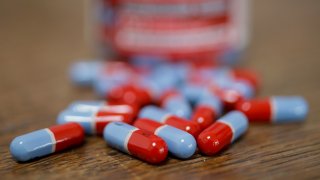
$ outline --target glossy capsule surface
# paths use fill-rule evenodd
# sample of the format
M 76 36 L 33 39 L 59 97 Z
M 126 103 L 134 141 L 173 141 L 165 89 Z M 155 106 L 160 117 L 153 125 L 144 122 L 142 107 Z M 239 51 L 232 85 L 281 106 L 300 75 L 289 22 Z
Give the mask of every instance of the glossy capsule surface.
M 10 143 L 10 151 L 14 159 L 21 162 L 31 160 L 35 158 L 42 157 L 80 144 L 84 141 L 84 133 L 83 129 L 79 124 L 75 123 L 68 123 L 66 124 L 53 126 L 51 127 L 35 131 L 17 137 Z
M 153 134 L 130 125 L 122 122 L 112 122 L 105 127 L 103 134 L 103 136 L 108 145 L 114 148 L 138 158 L 149 163 L 154 164 L 160 163 L 166 159 L 168 153 L 168 149 L 166 143 L 159 137 Z
M 176 91 L 168 91 L 162 96 L 161 101 L 161 107 L 162 107 L 173 114 L 179 117 L 189 119 L 192 113 L 192 109 L 190 104 L 189 103 L 186 98 L 185 98 L 180 94 Z
M 57 121 L 58 124 L 64 124 L 70 122 L 75 122 L 80 124 L 83 128 L 84 129 L 86 134 L 90 134 L 91 135 L 95 134 L 102 135 L 104 127 L 109 123 L 112 122 L 122 122 L 131 123 L 133 119 L 133 117 L 129 115 L 123 114 L 117 114 L 104 111 L 79 112 L 68 110 L 66 110 L 61 112 L 58 116 Z
M 200 126 L 196 123 L 192 121 L 189 121 L 174 115 L 167 111 L 162 109 L 155 106 L 150 106 L 147 106 L 142 109 L 139 114 L 139 118 L 146 118 L 158 122 L 170 125 L 177 128 L 185 131 L 189 133 L 195 137 L 200 133 Z
M 127 104 L 131 104 L 139 106 L 144 106 L 142 105 L 150 104 L 152 101 L 152 96 L 148 90 L 140 87 L 139 86 L 135 86 L 130 84 L 126 84 L 126 85 L 119 86 L 112 89 L 110 91 L 107 96 L 107 99 L 114 102 Z
M 248 128 L 248 121 L 245 115 L 242 113 L 238 111 L 231 111 L 200 133 L 197 139 L 198 146 L 201 152 L 206 155 L 213 155 L 219 152 L 224 148 L 233 142 L 246 132 Z
M 261 122 L 276 123 L 280 123 L 299 122 L 305 120 L 308 113 L 308 104 L 304 98 L 299 96 L 275 96 L 270 98 L 262 99 L 254 99 L 238 103 L 236 109 L 244 113 L 248 118 L 250 122 Z
M 100 111 L 100 113 L 104 112 L 106 114 L 115 114 L 113 115 L 120 114 L 128 114 L 126 115 L 131 116 L 135 117 L 136 116 L 139 108 L 133 105 L 125 104 L 117 104 L 109 103 L 105 101 L 75 101 L 69 105 L 67 109 L 72 111 L 79 112 L 93 112 Z
M 201 129 L 202 130 L 206 128 L 212 124 L 222 113 L 222 104 L 221 100 L 217 97 L 211 94 L 209 94 L 205 93 L 207 94 L 201 96 L 197 102 L 195 108 L 194 112 L 192 116 L 191 120 L 199 124 L 199 125 Z
M 166 143 L 168 147 L 169 152 L 175 156 L 182 159 L 186 159 L 192 156 L 195 152 L 197 145 L 195 140 L 193 136 L 186 132 L 169 125 L 167 125 L 147 119 L 139 119 L 135 121 L 134 126 L 154 134 L 162 138 Z
M 251 84 L 244 80 L 236 80 L 238 81 L 229 80 L 229 82 L 224 82 L 223 86 L 216 86 L 215 84 L 211 85 L 210 86 L 210 91 L 221 99 L 223 103 L 224 110 L 227 112 L 231 110 L 234 110 L 237 103 L 251 98 L 254 96 L 255 92 Z

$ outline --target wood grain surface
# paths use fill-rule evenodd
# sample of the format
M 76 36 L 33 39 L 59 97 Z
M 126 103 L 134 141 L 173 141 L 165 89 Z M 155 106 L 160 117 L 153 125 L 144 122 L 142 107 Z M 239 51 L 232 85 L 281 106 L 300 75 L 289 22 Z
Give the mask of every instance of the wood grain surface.
M 9 152 L 10 141 L 16 136 L 31 131 L 50 126 L 55 123 L 55 119 L 58 113 L 74 100 L 96 98 L 90 89 L 80 89 L 72 86 L 67 77 L 67 68 L 74 59 L 93 57 L 83 37 L 84 32 L 84 2 L 75 0 L 60 0 L 52 1 L 30 0 L 26 1 L 2 0 L 0 4 L 0 151 L 0 179 L 77 179 L 114 179 L 119 178 L 148 179 L 152 178 L 161 179 L 211 179 L 216 178 L 261 179 L 320 179 L 320 127 L 319 122 L 320 98 L 320 0 L 282 0 L 254 1 L 252 5 L 252 22 L 251 43 L 241 65 L 254 69 L 260 74 L 263 84 L 259 96 L 280 95 L 302 95 L 310 102 L 310 113 L 305 123 L 279 125 L 251 124 L 248 133 L 229 148 L 216 156 L 208 157 L 196 154 L 189 160 L 178 160 L 170 157 L 163 165 L 157 166 L 149 165 L 108 147 L 101 137 L 87 137 L 84 146 L 52 155 L 38 160 L 26 163 L 18 163 L 13 160 Z

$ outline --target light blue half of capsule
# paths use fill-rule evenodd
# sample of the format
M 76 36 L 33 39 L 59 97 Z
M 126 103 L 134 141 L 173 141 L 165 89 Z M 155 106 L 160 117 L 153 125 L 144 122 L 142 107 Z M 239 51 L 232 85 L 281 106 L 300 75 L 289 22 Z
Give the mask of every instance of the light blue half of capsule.
M 81 101 L 75 101 L 71 103 L 68 107 L 69 110 L 79 112 L 89 112 L 96 111 L 105 104 L 105 101 L 97 100 L 83 100 Z
M 217 81 L 222 81 L 219 83 L 225 82 L 230 79 L 230 69 L 225 67 L 220 67 L 218 68 L 211 68 L 203 69 L 198 72 L 201 77 L 207 81 L 210 80 L 217 83 Z
M 159 84 L 148 77 L 143 77 L 137 81 L 138 86 L 144 89 L 150 90 L 148 91 L 150 92 L 153 99 L 158 100 L 160 98 L 161 94 L 164 90 L 159 85 Z
M 72 82 L 78 85 L 83 86 L 91 86 L 97 77 L 99 73 L 100 69 L 103 65 L 103 62 L 99 61 L 80 61 L 73 64 L 72 64 L 69 71 L 69 75 Z
M 168 125 L 164 125 L 160 127 L 155 131 L 155 134 L 163 139 L 166 143 L 168 147 L 169 152 L 175 156 L 182 159 L 186 159 L 191 157 L 195 152 L 197 145 L 195 140 L 193 136 L 186 132 Z
M 247 131 L 249 125 L 248 124 L 248 120 L 247 118 L 242 112 L 238 111 L 232 111 L 228 113 L 220 118 L 218 121 L 228 124 L 231 128 L 233 132 L 233 136 L 232 141 L 233 142 L 236 140 Z
M 146 106 L 143 108 L 142 109 L 139 114 L 139 118 L 147 118 L 151 120 L 157 121 L 158 122 L 162 122 L 163 118 L 165 118 L 165 116 L 172 114 L 168 112 L 167 111 L 152 105 L 148 105 L 150 106 Z
M 12 155 L 17 161 L 21 161 L 21 162 L 30 160 L 35 158 L 44 156 L 50 154 L 54 152 L 53 146 L 55 141 L 51 138 L 53 138 L 48 129 L 43 129 L 35 131 L 17 137 L 11 142 L 10 147 L 10 151 Z
M 196 85 L 188 84 L 184 84 L 186 85 L 183 85 L 179 88 L 181 93 L 182 93 L 182 94 L 191 104 L 195 104 L 202 93 L 203 93 L 204 89 L 203 87 Z
M 151 75 L 151 79 L 157 83 L 161 88 L 161 89 L 165 90 L 170 89 L 176 86 L 179 82 L 179 78 L 176 73 L 174 69 L 171 65 L 170 65 L 165 64 L 158 67 L 153 71 Z
M 307 102 L 303 97 L 297 96 L 276 96 L 271 98 L 271 104 L 273 116 L 273 122 L 277 123 L 296 122 L 302 121 L 305 120 L 309 110 L 309 107 Z
M 223 104 L 219 98 L 212 93 L 208 92 L 209 91 L 204 91 L 204 92 L 199 99 L 196 104 L 197 105 L 203 105 L 211 107 L 213 109 L 217 116 L 220 116 L 222 114 L 223 110 Z
M 86 134 L 90 134 L 91 135 L 95 133 L 95 126 L 93 116 L 95 112 L 79 112 L 68 110 L 64 110 L 66 111 L 62 111 L 58 116 L 56 121 L 58 125 L 59 124 L 64 124 L 70 122 L 75 122 L 82 126 Z
M 107 143 L 110 146 L 123 152 L 130 153 L 127 148 L 127 145 L 130 137 L 133 131 L 137 130 L 137 128 L 135 127 L 122 122 L 111 122 L 104 128 L 103 135 L 104 139 Z
M 191 67 L 190 64 L 181 62 L 182 63 L 173 64 L 172 66 L 174 70 L 175 74 L 175 78 L 176 76 L 178 80 L 177 82 L 178 87 L 179 86 L 186 83 L 186 81 L 189 73 L 190 75 L 191 71 Z
M 240 92 L 240 93 L 244 98 L 248 99 L 254 97 L 254 93 L 255 94 L 253 86 L 247 81 L 245 80 L 237 80 L 236 82 L 235 80 L 231 86 L 231 88 L 239 92 Z
M 121 85 L 125 83 L 126 80 L 116 80 L 111 77 L 105 76 L 107 75 L 103 75 L 98 77 L 97 77 L 95 81 L 93 83 L 93 87 L 96 94 L 100 97 L 105 97 L 107 94 L 111 89 Z
M 192 108 L 188 101 L 183 97 L 179 96 L 171 96 L 173 97 L 169 97 L 169 99 L 166 99 L 163 105 L 163 108 L 175 115 L 179 117 L 185 118 L 186 119 L 190 119 L 190 117 L 192 113 Z
M 226 89 L 232 87 L 232 86 L 234 82 L 229 76 L 213 76 L 211 80 L 214 85 L 222 89 Z

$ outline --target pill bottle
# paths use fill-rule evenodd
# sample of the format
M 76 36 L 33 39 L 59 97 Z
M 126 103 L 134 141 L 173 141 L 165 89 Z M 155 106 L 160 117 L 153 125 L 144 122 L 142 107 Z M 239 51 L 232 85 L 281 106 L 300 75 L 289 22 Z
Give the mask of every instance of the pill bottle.
M 96 35 L 96 41 L 100 54 L 118 56 L 129 60 L 143 58 L 149 60 L 155 59 L 177 61 L 214 61 L 228 63 L 233 63 L 237 61 L 248 45 L 249 11 L 249 0 L 100 0 L 96 5 L 95 11 L 97 19 L 95 25 L 97 28 Z

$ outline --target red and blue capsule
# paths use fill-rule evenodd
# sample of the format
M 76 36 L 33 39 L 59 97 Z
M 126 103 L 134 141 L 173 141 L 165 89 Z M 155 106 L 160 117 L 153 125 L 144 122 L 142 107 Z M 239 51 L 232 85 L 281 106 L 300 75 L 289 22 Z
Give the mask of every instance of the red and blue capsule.
M 248 118 L 250 122 L 255 122 L 278 123 L 300 122 L 305 120 L 309 110 L 307 101 L 303 97 L 297 96 L 275 96 L 270 98 L 260 99 L 254 99 L 245 101 L 238 103 L 236 109 L 244 113 Z
M 10 151 L 14 159 L 22 162 L 45 156 L 74 146 L 80 145 L 84 140 L 84 130 L 79 124 L 75 123 L 68 123 L 66 124 L 53 126 L 51 127 L 35 131 L 17 137 L 11 142 L 10 147 Z
M 70 110 L 66 110 L 61 112 L 58 116 L 57 121 L 58 124 L 64 124 L 70 122 L 74 122 L 78 123 L 82 126 L 85 131 L 86 134 L 92 135 L 96 134 L 98 135 L 102 135 L 103 131 L 103 130 L 108 123 L 113 122 L 121 122 L 132 123 L 134 117 L 130 115 L 126 114 L 122 114 L 106 111 L 100 110 L 96 111 L 80 112 Z
M 201 130 L 199 125 L 195 122 L 186 120 L 177 116 L 173 115 L 173 114 L 155 106 L 150 105 L 145 107 L 140 111 L 139 116 L 139 118 L 145 118 L 158 122 L 165 124 L 170 125 L 177 128 L 187 132 L 194 136 L 195 138 L 199 134 Z
M 138 111 L 138 107 L 134 106 L 135 105 L 124 104 L 120 104 L 108 103 L 107 101 L 91 100 L 93 101 L 88 100 L 85 100 L 81 101 L 76 101 L 70 104 L 67 109 L 78 112 L 87 112 L 100 111 L 107 112 L 115 114 L 130 114 L 133 116 L 135 116 L 136 115 Z
M 207 92 L 204 92 L 202 96 L 200 97 L 196 103 L 195 109 L 192 116 L 191 120 L 199 124 L 199 125 L 202 131 L 203 130 L 210 126 L 222 113 L 223 109 L 223 105 L 220 99 L 216 96 L 211 93 Z
M 187 99 L 182 96 L 178 91 L 174 90 L 167 90 L 162 96 L 160 100 L 161 107 L 162 107 L 168 111 L 179 117 L 186 118 L 184 119 L 189 119 L 192 113 L 192 108 Z
M 253 87 L 248 81 L 242 80 L 229 80 L 229 82 L 224 82 L 224 86 L 218 86 L 214 84 L 211 84 L 209 88 L 211 92 L 217 95 L 222 101 L 224 105 L 225 111 L 229 111 L 234 109 L 237 103 L 251 98 L 255 95 L 255 91 Z
M 105 127 L 103 134 L 103 136 L 108 145 L 114 148 L 131 155 L 149 163 L 153 164 L 157 164 L 163 162 L 166 158 L 168 153 L 168 149 L 166 144 L 164 140 L 157 136 L 153 134 L 130 125 L 122 122 L 112 122 Z
M 167 125 L 154 121 L 147 119 L 139 119 L 135 121 L 134 126 L 139 128 L 140 129 L 147 131 L 156 135 L 163 139 L 166 143 L 168 147 L 169 152 L 173 155 L 179 158 L 184 159 L 190 158 L 195 152 L 197 146 L 196 141 L 192 135 L 182 130 L 176 128 L 172 126 Z
M 242 112 L 236 111 L 231 111 L 207 128 L 202 132 L 200 133 L 197 139 L 198 146 L 201 152 L 206 155 L 213 155 L 219 152 L 237 139 L 247 131 L 248 127 L 248 122 L 247 118 Z

